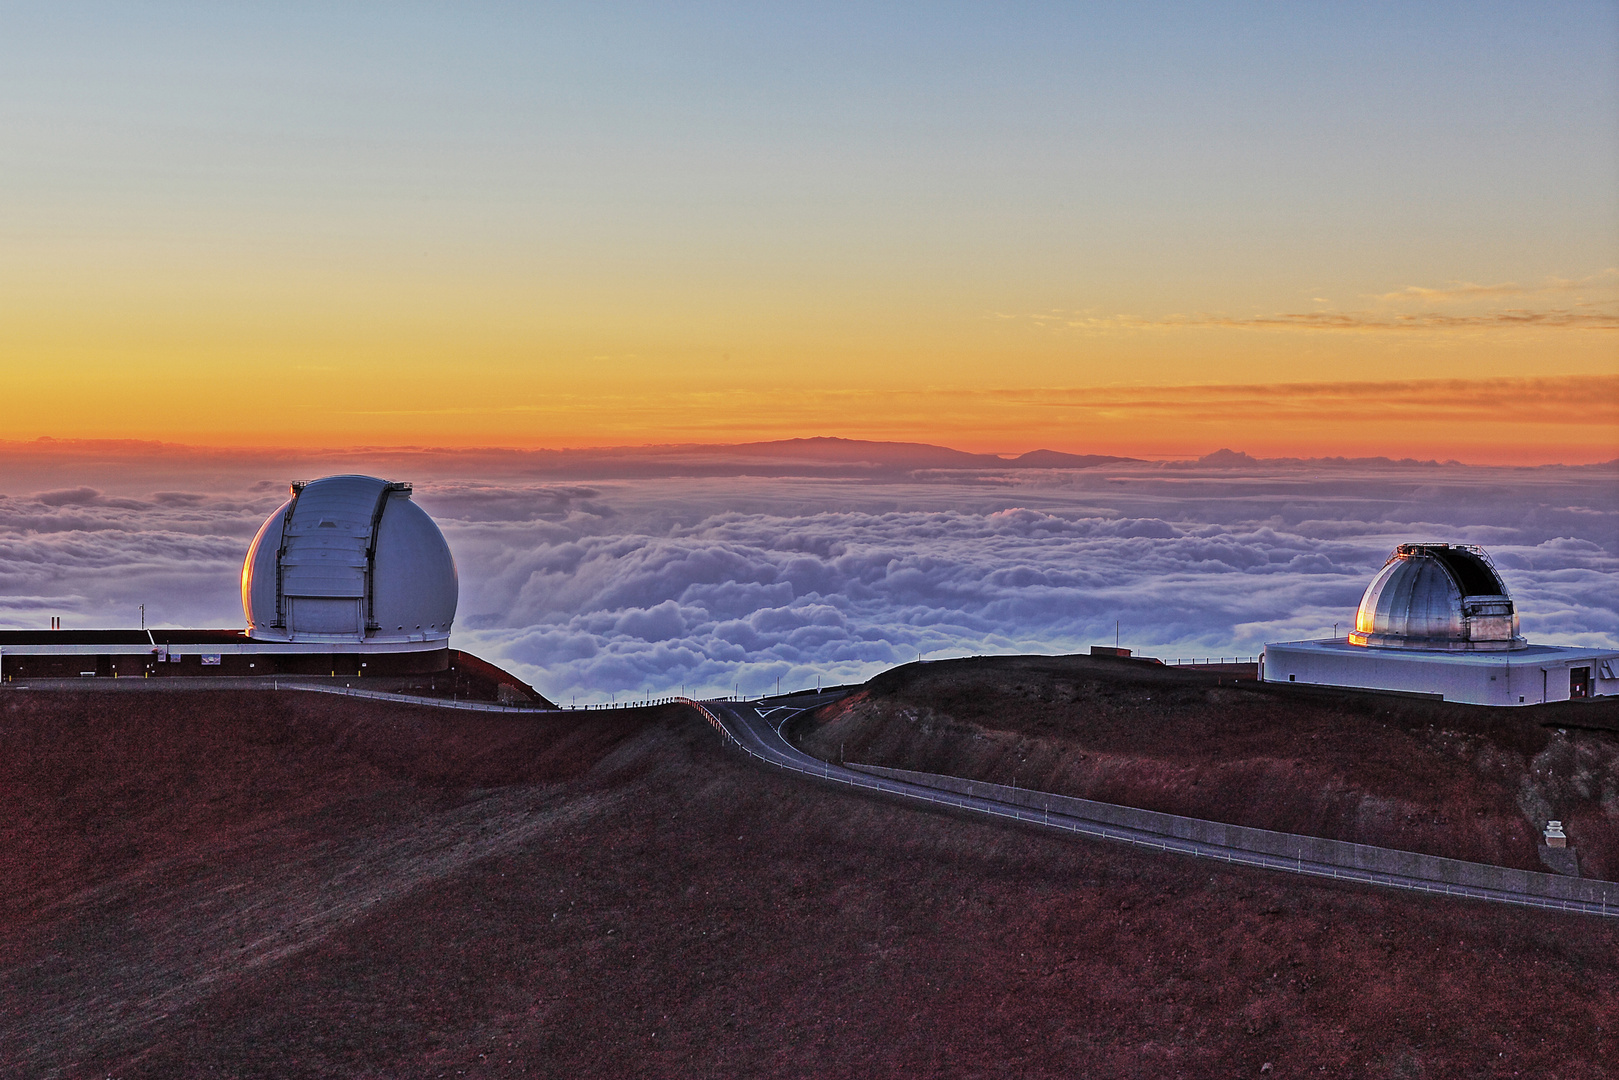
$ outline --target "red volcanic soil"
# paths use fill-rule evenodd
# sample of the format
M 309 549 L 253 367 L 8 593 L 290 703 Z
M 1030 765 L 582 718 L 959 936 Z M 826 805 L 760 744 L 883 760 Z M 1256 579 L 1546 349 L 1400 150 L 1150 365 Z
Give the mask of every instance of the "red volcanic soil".
M 1619 699 L 1518 708 L 1487 708 L 1419 698 L 1245 682 L 1138 661 L 1072 656 L 983 658 L 908 665 L 884 673 L 796 732 L 804 749 L 828 758 L 937 772 L 1227 822 L 1543 871 L 1537 851 L 1546 819 L 1561 819 L 1586 877 L 1619 878 Z
M 724 750 L 702 720 L 682 707 L 508 719 L 294 692 L 56 692 L 0 690 L 0 819 L 5 825 L 0 921 L 0 1075 L 33 1077 L 840 1076 L 1200 1077 L 1263 1076 L 1605 1076 L 1619 1056 L 1619 922 L 1312 881 L 1096 843 L 880 800 L 758 767 Z

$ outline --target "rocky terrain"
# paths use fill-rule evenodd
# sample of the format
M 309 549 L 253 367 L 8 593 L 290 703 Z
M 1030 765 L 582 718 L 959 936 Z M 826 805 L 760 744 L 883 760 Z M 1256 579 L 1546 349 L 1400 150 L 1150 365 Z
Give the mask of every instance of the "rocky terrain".
M 1264 684 L 1133 660 L 1074 656 L 982 658 L 908 665 L 885 673 L 796 731 L 803 748 L 824 757 L 943 773 L 1227 822 L 1543 871 L 1537 852 L 1546 819 L 1562 819 L 1585 877 L 1619 878 L 1619 700 L 1607 699 L 1514 709 L 1486 708 L 1419 698 Z
M 1619 1054 L 1619 923 L 1224 868 L 888 802 L 759 768 L 725 751 L 701 719 L 679 707 L 523 719 L 284 691 L 116 692 L 0 690 L 0 1075 L 23 1077 L 807 1077 L 1608 1076 Z M 1443 762 L 1447 737 L 1417 727 L 1405 737 Z

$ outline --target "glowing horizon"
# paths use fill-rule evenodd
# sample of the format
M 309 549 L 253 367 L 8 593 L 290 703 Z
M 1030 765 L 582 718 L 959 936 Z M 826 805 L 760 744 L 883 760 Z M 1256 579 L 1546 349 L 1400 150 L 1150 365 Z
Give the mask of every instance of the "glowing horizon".
M 1619 49 L 1602 3 L 1533 12 L 1505 5 L 1381 12 L 1247 7 L 957 9 L 930 17 L 806 7 L 505 11 L 146 8 L 88 4 L 27 14 L 0 46 L 0 100 L 10 101 L 0 214 L 0 360 L 5 376 L 0 440 L 148 438 L 197 446 L 589 447 L 837 436 L 1013 453 L 1033 449 L 1175 459 L 1229 447 L 1265 457 L 1388 456 L 1510 464 L 1605 462 L 1619 453 Z

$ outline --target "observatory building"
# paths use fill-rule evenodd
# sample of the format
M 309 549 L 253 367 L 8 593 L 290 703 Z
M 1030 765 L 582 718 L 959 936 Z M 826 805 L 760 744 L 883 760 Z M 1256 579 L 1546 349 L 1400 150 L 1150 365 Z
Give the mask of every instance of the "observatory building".
M 411 498 L 411 485 L 347 474 L 291 484 L 288 499 L 266 519 L 249 547 L 241 574 L 241 595 L 247 626 L 241 630 L 0 630 L 0 673 L 8 678 L 31 677 L 294 674 L 339 676 L 410 675 L 443 671 L 453 666 L 449 640 L 459 595 L 455 562 L 440 529 Z
M 1261 679 L 1267 681 L 1421 693 L 1459 702 L 1490 705 L 1523 705 L 1619 694 L 1619 650 L 1530 645 L 1519 633 L 1518 613 L 1502 578 L 1481 547 L 1445 544 L 1401 544 L 1366 589 L 1356 615 L 1355 628 L 1346 638 L 1266 644 L 1261 660 Z
M 446 645 L 457 605 L 458 585 L 454 560 L 440 530 L 422 509 L 410 501 L 411 485 L 351 474 L 291 485 L 290 498 L 265 520 L 251 544 L 242 570 L 242 600 L 249 637 L 259 641 L 357 644 L 393 652 L 415 652 Z

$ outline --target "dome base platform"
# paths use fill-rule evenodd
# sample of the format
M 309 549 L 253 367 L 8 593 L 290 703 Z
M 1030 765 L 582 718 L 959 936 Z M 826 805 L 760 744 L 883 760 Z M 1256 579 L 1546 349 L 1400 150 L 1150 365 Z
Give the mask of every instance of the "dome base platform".
M 358 679 L 383 690 L 555 707 L 530 686 L 504 670 L 472 654 L 449 648 L 445 641 L 406 643 L 286 643 L 255 640 L 241 630 L 153 630 L 0 630 L 0 680 L 9 685 L 33 680 L 92 679 L 207 679 L 210 689 L 218 686 L 210 677 L 240 678 L 243 689 L 252 687 L 254 679 L 274 677 Z
M 1619 649 L 1583 648 L 1531 644 L 1501 651 L 1440 651 L 1420 649 L 1366 647 L 1343 638 L 1266 644 L 1261 663 L 1261 681 L 1422 694 L 1474 705 L 1515 706 L 1619 694 Z
M 187 674 L 208 675 L 311 675 L 412 674 L 446 670 L 452 653 L 445 639 L 411 642 L 359 642 L 355 641 L 281 642 L 254 639 L 242 630 L 188 629 L 143 630 L 0 630 L 0 674 L 6 678 L 98 676 L 119 677 L 164 677 Z

